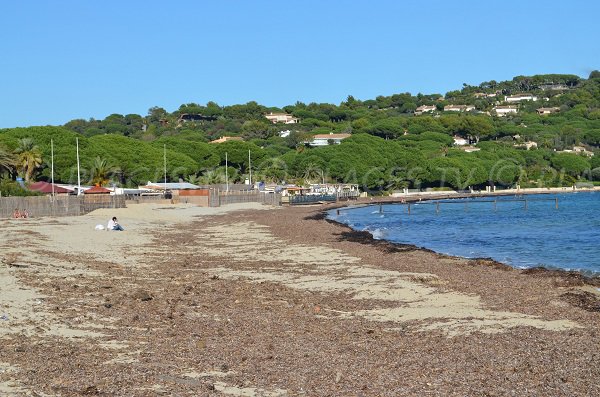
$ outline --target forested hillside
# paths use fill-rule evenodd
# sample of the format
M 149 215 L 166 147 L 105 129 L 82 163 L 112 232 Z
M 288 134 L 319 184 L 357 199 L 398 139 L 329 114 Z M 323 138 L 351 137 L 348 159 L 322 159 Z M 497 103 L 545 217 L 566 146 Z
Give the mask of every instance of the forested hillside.
M 248 155 L 250 151 L 254 179 L 280 183 L 319 181 L 358 183 L 365 189 L 381 193 L 401 188 L 448 187 L 461 189 L 489 185 L 553 186 L 600 180 L 600 72 L 594 70 L 587 79 L 572 75 L 519 76 L 509 81 L 490 81 L 442 94 L 398 94 L 362 101 L 350 96 L 340 104 L 297 103 L 279 108 L 269 108 L 254 102 L 223 107 L 211 101 L 205 105 L 185 104 L 173 112 L 157 107 L 150 108 L 147 115 L 113 114 L 102 120 L 71 120 L 63 126 L 17 128 L 0 130 L 0 187 L 6 195 L 17 174 L 28 180 L 48 180 L 50 175 L 50 139 L 54 142 L 55 180 L 67 183 L 76 181 L 76 138 L 79 138 L 81 164 L 85 183 L 132 186 L 163 178 L 163 151 L 166 146 L 168 178 L 173 181 L 181 179 L 202 184 L 222 182 L 225 172 L 225 152 L 228 156 L 230 180 L 243 181 L 249 171 Z M 337 144 L 332 140 L 324 147 L 313 147 L 309 144 L 316 134 L 352 134 Z M 296 122 L 289 124 L 271 122 L 265 116 L 271 113 L 285 113 Z M 223 136 L 242 137 L 243 141 L 207 143 Z M 457 145 L 461 138 L 469 144 Z

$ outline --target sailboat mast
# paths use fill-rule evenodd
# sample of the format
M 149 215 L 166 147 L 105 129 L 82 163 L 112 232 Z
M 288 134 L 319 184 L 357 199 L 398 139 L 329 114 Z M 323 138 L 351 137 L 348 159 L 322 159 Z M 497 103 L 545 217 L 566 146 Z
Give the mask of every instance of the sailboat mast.
M 54 178 L 54 154 L 53 143 L 53 139 L 51 139 L 51 177 L 52 191 L 52 195 L 53 199 L 55 195 Z
M 81 187 L 80 168 L 79 149 L 78 138 L 76 138 L 76 145 L 77 161 L 77 165 L 78 185 L 78 191 L 77 195 L 79 196 L 81 193 Z

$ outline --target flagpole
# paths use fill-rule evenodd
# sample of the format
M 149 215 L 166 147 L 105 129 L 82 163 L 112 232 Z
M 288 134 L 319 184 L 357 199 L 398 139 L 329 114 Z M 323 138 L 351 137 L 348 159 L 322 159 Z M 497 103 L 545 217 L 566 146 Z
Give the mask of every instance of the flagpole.
M 78 142 L 78 138 L 76 138 L 76 142 L 77 158 L 77 166 L 78 184 L 78 191 L 77 195 L 79 196 L 81 193 L 81 188 L 80 169 L 79 148 Z
M 225 155 L 226 177 L 226 192 L 229 192 L 228 177 L 228 155 L 226 151 Z
M 164 144 L 164 189 L 166 194 L 167 186 L 167 179 L 166 162 L 166 144 Z
M 252 176 L 251 159 L 251 152 L 249 149 L 248 153 L 249 167 L 249 184 L 251 188 L 252 186 Z
M 54 178 L 54 156 L 53 143 L 53 139 L 51 139 L 51 176 L 52 190 L 52 194 L 53 200 L 55 195 Z

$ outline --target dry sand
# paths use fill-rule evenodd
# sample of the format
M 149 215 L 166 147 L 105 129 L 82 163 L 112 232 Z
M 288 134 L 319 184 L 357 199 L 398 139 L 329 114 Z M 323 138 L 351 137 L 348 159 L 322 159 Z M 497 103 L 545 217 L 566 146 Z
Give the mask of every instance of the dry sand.
M 70 396 L 75 395 L 149 395 L 317 396 L 475 395 L 599 395 L 600 359 L 598 329 L 600 318 L 596 287 L 585 286 L 580 278 L 541 272 L 531 275 L 487 262 L 476 262 L 373 241 L 342 226 L 319 220 L 319 208 L 274 208 L 247 204 L 208 209 L 190 206 L 133 205 L 126 209 L 99 210 L 82 217 L 3 220 L 0 232 L 0 337 L 4 349 L 0 359 L 0 395 Z M 117 215 L 126 232 L 98 231 L 93 227 Z

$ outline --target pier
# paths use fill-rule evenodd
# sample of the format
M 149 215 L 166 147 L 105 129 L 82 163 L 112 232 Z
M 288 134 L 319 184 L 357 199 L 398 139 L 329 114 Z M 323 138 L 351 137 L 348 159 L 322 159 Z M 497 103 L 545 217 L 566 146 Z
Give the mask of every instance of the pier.
M 440 213 L 443 205 L 463 205 L 465 210 L 468 211 L 469 205 L 477 203 L 490 203 L 495 213 L 498 209 L 498 204 L 514 202 L 519 202 L 523 203 L 523 210 L 529 210 L 529 203 L 542 201 L 549 202 L 553 202 L 555 211 L 559 209 L 559 201 L 557 196 L 553 198 L 523 198 L 501 199 L 488 200 L 482 199 L 444 199 L 421 201 L 395 202 L 387 204 L 385 203 L 378 203 L 378 212 L 383 215 L 384 211 L 384 206 L 389 205 L 401 205 L 406 206 L 408 215 L 411 215 L 412 208 L 416 205 L 431 205 L 435 206 L 436 214 Z M 341 211 L 356 208 L 355 207 L 336 208 L 336 214 L 340 215 Z
M 464 205 L 465 211 L 468 211 L 469 204 L 478 203 L 488 203 L 493 204 L 493 210 L 497 212 L 498 203 L 517 202 L 523 202 L 523 209 L 526 210 L 529 208 L 529 203 L 541 201 L 554 202 L 554 207 L 557 211 L 559 208 L 559 202 L 557 197 L 554 198 L 524 198 L 504 199 L 500 200 L 496 199 L 492 200 L 472 200 L 468 199 L 448 200 L 423 201 L 419 202 L 393 203 L 396 205 L 402 205 L 406 206 L 408 215 L 411 215 L 411 206 L 417 205 L 435 205 L 436 213 L 440 213 L 442 205 Z M 379 203 L 379 213 L 384 213 L 383 203 Z

